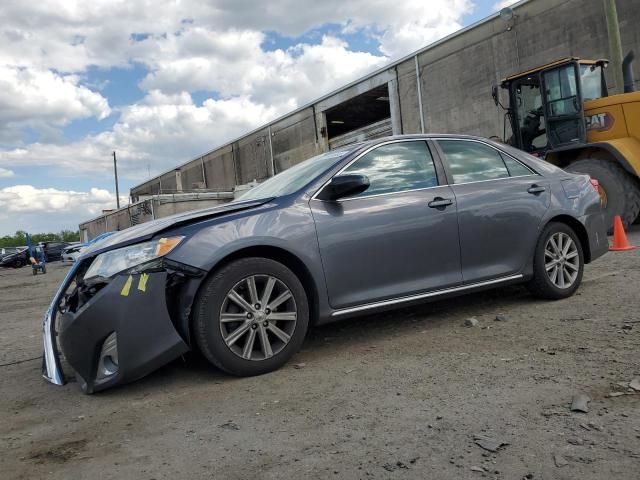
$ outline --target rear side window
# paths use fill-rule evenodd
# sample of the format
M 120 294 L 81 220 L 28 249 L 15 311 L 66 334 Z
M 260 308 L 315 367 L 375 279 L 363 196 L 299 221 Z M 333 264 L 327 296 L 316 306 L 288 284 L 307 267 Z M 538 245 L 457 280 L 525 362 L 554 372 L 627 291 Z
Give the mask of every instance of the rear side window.
M 478 142 L 458 140 L 439 140 L 438 142 L 444 154 L 446 163 L 453 178 L 453 183 L 456 184 L 495 179 L 509 177 L 509 172 L 499 152 L 492 148 Z
M 457 184 L 511 177 L 535 174 L 529 168 L 513 158 L 479 142 L 459 140 L 439 140 L 438 142 L 444 154 L 444 160 L 453 178 L 453 183 Z
M 511 157 L 507 156 L 509 155 L 502 154 L 502 157 L 506 165 L 511 177 L 530 175 L 534 173 L 527 167 Z
M 366 175 L 370 182 L 370 187 L 365 191 L 353 197 L 367 196 L 386 193 L 391 193 L 437 186 L 438 184 L 436 172 L 432 157 L 425 141 L 413 141 L 411 142 L 400 142 L 381 146 L 369 152 L 350 165 L 343 173 L 348 174 L 357 174 Z

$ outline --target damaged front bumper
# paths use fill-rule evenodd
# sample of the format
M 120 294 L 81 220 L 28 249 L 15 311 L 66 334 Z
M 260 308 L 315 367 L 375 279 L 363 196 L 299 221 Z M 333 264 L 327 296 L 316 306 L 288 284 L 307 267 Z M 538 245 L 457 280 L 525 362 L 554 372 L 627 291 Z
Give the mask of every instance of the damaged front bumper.
M 43 323 L 43 377 L 54 384 L 63 385 L 66 381 L 61 362 L 61 355 L 73 371 L 84 392 L 91 393 L 140 378 L 183 354 L 189 350 L 187 319 L 198 281 L 194 281 L 193 275 L 176 274 L 175 270 L 161 268 L 148 272 L 116 275 L 94 292 L 86 294 L 74 284 L 82 264 L 77 264 L 70 269 L 46 312 Z

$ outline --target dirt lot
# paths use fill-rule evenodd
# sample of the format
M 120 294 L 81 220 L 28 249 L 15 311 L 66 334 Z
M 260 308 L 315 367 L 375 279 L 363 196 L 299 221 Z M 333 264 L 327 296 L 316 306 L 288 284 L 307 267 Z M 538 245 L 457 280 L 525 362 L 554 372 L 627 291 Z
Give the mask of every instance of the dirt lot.
M 640 249 L 631 252 L 611 253 L 586 268 L 585 281 L 575 297 L 559 302 L 535 301 L 519 286 L 330 325 L 312 330 L 301 352 L 282 370 L 259 378 L 233 379 L 195 360 L 177 361 L 139 382 L 92 396 L 83 395 L 75 382 L 61 388 L 48 384 L 40 377 L 41 317 L 66 268 L 52 263 L 48 275 L 33 277 L 29 270 L 0 270 L 0 459 L 2 479 L 25 478 L 73 479 L 114 478 L 158 479 L 195 478 L 236 479 L 365 478 L 638 479 L 640 470 L 640 394 L 608 395 L 612 392 L 631 393 L 624 385 L 640 375 Z M 483 449 L 473 440 L 480 434 L 508 444 L 493 452 Z M 588 413 L 572 412 L 569 407 L 575 394 L 590 396 Z M 629 239 L 640 246 L 640 229 L 633 230 Z M 463 326 L 469 316 L 480 320 L 476 327 Z

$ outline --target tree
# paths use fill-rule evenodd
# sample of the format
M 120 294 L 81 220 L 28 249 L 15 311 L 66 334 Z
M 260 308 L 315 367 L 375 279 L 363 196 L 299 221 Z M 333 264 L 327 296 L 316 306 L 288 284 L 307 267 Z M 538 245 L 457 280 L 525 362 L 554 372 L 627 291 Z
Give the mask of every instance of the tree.
M 68 242 L 79 241 L 80 236 L 79 231 L 63 230 L 58 233 L 38 233 L 31 235 L 31 240 L 32 244 L 45 241 L 61 241 Z M 5 247 L 11 247 L 26 246 L 26 236 L 27 232 L 19 230 L 13 235 L 6 235 L 0 238 L 0 248 Z

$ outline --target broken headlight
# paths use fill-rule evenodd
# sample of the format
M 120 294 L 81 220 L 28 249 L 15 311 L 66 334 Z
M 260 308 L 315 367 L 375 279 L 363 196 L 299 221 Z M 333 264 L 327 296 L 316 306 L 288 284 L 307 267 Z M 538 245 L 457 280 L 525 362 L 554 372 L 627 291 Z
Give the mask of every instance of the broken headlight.
M 166 255 L 170 252 L 183 240 L 184 236 L 177 236 L 175 237 L 166 237 L 109 251 L 103 253 L 97 256 L 84 275 L 84 282 L 96 278 L 109 278 L 116 274 L 153 260 L 160 258 Z

